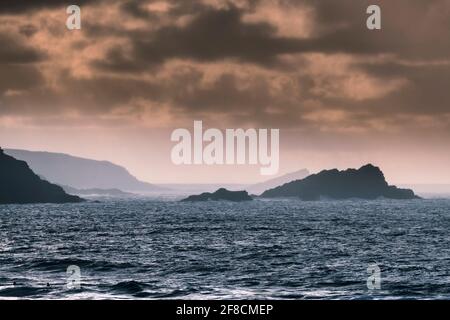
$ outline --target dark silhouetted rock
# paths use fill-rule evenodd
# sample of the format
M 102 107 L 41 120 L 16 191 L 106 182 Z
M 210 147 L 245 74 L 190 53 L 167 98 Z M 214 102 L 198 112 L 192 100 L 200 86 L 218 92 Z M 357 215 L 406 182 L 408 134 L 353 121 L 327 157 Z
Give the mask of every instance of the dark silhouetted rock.
M 352 198 L 369 199 L 385 198 L 394 199 L 414 199 L 418 198 L 411 189 L 400 189 L 394 186 L 389 186 L 382 172 L 379 168 L 370 164 L 357 169 L 349 169 L 344 171 L 332 170 L 326 170 L 316 174 L 311 175 L 302 180 L 294 181 L 264 192 L 260 197 L 267 198 L 290 197 L 298 197 L 303 200 L 320 200 L 321 198 L 340 199 L 348 199 Z
M 84 200 L 76 196 L 69 195 L 60 187 L 43 180 L 32 171 L 28 166 L 26 162 L 18 160 L 5 154 L 0 147 L 0 204 L 17 204 L 40 203 L 61 203 L 80 202 Z
M 258 195 L 269 189 L 271 189 L 281 185 L 292 181 L 299 180 L 303 179 L 310 175 L 309 171 L 305 169 L 303 169 L 272 179 L 256 184 L 247 187 L 244 189 L 250 193 L 257 194 Z
M 187 202 L 204 201 L 214 200 L 212 201 L 221 201 L 219 200 L 238 202 L 245 201 L 249 201 L 253 200 L 246 191 L 229 191 L 223 188 L 222 188 L 213 193 L 203 193 L 199 195 L 193 195 L 181 201 Z

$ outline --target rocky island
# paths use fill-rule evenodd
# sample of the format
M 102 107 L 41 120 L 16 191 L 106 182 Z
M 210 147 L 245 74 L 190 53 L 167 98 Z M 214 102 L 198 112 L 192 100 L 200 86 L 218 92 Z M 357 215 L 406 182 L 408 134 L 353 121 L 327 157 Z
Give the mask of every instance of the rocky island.
M 213 193 L 203 193 L 199 195 L 193 195 L 180 201 L 184 202 L 188 202 L 207 201 L 230 201 L 235 202 L 250 201 L 254 199 L 248 195 L 248 192 L 244 191 L 230 191 L 226 189 L 222 188 Z
M 78 202 L 85 201 L 77 196 L 69 195 L 60 187 L 43 180 L 30 169 L 26 162 L 18 160 L 5 154 L 0 147 L 0 204 L 20 204 L 43 203 L 65 203 Z
M 298 197 L 303 200 L 319 200 L 325 198 L 338 200 L 355 198 L 364 199 L 375 199 L 379 198 L 398 199 L 415 199 L 420 198 L 415 195 L 413 191 L 408 189 L 400 189 L 394 186 L 388 185 L 382 172 L 378 167 L 369 164 L 358 169 L 350 169 L 343 171 L 335 170 L 325 170 L 317 174 L 310 175 L 304 179 L 294 181 L 264 192 L 260 197 L 267 198 L 271 198 Z

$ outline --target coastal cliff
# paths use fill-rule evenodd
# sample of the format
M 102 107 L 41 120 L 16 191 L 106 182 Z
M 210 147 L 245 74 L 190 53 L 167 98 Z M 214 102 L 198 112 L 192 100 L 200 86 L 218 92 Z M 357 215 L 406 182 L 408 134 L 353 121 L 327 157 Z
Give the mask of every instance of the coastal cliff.
M 41 203 L 60 203 L 81 202 L 83 199 L 68 194 L 60 187 L 43 180 L 30 169 L 26 162 L 18 160 L 5 154 L 0 147 L 0 204 L 18 204 Z

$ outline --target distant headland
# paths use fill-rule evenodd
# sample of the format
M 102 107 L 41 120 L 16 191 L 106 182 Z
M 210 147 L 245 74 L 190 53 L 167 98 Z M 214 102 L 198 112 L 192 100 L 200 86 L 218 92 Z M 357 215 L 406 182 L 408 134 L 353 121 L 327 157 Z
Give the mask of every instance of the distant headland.
M 325 170 L 317 174 L 310 175 L 304 179 L 294 181 L 266 191 L 260 196 L 263 198 L 273 198 L 296 197 L 305 200 L 336 199 L 335 200 L 357 198 L 370 200 L 379 198 L 398 199 L 419 199 L 411 189 L 400 189 L 395 186 L 390 186 L 386 181 L 383 172 L 377 167 L 369 164 L 357 169 L 349 169 L 344 171 L 340 171 L 336 169 L 330 170 Z
M 25 161 L 21 161 L 5 154 L 0 147 L 0 204 L 20 204 L 43 203 L 64 203 L 81 202 L 85 200 L 77 196 L 73 196 L 68 194 L 60 187 L 43 180 L 31 170 Z
M 139 180 L 130 174 L 127 169 L 107 161 L 100 161 L 72 156 L 67 154 L 47 152 L 41 152 L 12 149 L 4 149 L 5 153 L 19 160 L 25 161 L 36 174 L 51 182 L 64 187 L 67 186 L 80 190 L 93 189 L 102 189 L 107 190 L 114 189 L 118 189 L 125 192 L 161 192 L 166 189 Z

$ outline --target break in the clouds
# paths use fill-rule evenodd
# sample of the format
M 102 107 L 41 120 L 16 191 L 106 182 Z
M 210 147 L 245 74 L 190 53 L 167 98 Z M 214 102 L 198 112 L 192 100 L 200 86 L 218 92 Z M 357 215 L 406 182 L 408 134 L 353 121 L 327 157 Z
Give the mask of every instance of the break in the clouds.
M 447 103 L 450 99 L 450 3 L 445 0 L 350 1 L 222 0 L 120 1 L 81 1 L 83 27 L 81 31 L 68 31 L 65 27 L 67 1 L 15 1 L 0 2 L 0 117 L 49 125 L 96 123 L 101 126 L 116 125 L 168 126 L 198 119 L 220 124 L 257 125 L 325 131 L 357 130 L 362 131 L 397 130 L 415 125 L 448 128 L 449 115 Z M 372 3 L 382 7 L 382 31 L 371 31 L 366 28 L 366 9 Z

